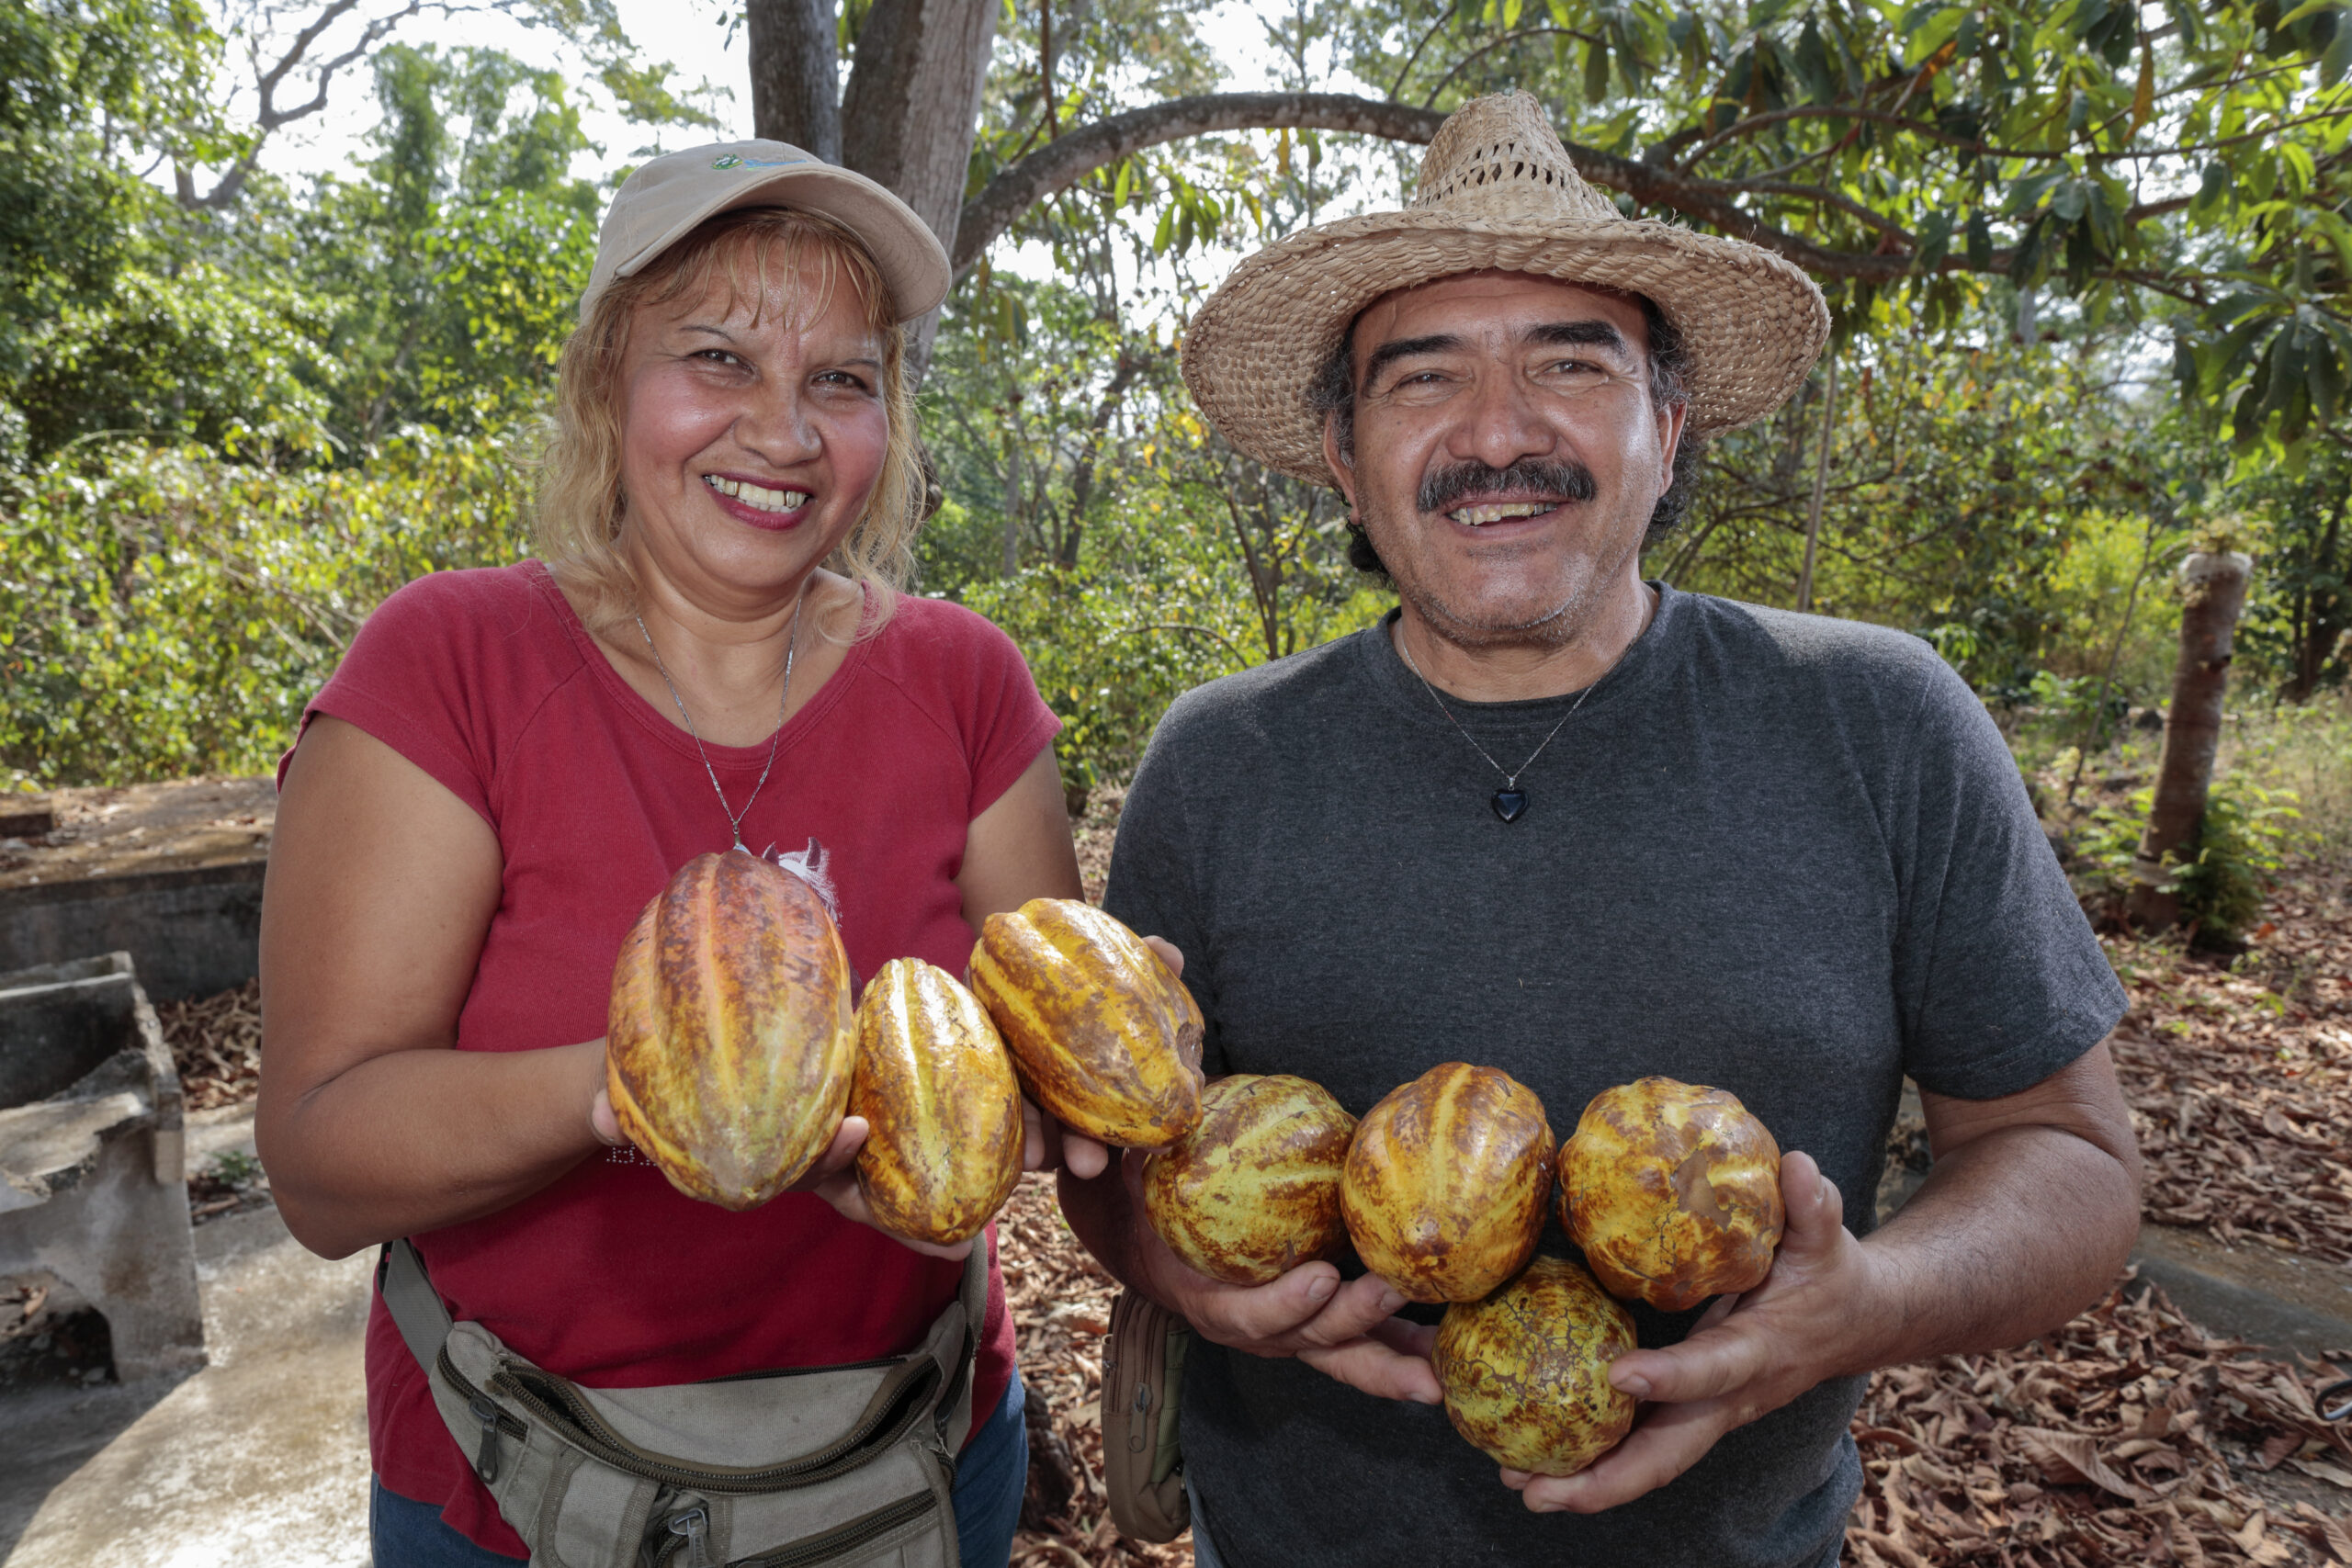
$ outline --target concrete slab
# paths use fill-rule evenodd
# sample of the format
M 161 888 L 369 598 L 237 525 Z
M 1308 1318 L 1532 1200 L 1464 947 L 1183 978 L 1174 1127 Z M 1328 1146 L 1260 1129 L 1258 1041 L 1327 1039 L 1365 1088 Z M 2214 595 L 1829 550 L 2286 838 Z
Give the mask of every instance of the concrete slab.
M 132 952 L 147 994 L 157 1002 L 205 996 L 243 984 L 255 974 L 260 897 L 275 812 L 275 786 L 267 777 L 195 778 L 122 788 L 66 789 L 52 793 L 56 829 L 35 839 L 0 836 L 0 969 L 62 961 L 119 949 Z
M 360 1568 L 369 1561 L 365 1525 L 368 1475 L 361 1353 L 371 1259 L 366 1255 L 329 1263 L 304 1251 L 286 1232 L 274 1207 L 220 1218 L 196 1232 L 209 1366 L 187 1378 L 77 1390 L 51 1386 L 0 1397 L 0 1564 L 7 1568 L 85 1568 L 96 1562 L 164 1568 Z

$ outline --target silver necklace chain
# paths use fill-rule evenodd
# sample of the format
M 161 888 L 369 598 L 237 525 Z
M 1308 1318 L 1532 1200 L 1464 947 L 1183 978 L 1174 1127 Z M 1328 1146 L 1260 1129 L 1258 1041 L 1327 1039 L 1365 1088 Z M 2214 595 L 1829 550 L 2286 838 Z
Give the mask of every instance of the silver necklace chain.
M 1506 771 L 1463 725 L 1439 695 L 1413 660 L 1400 627 L 1396 642 L 1398 650 L 1441 712 L 1479 755 L 1505 779 L 1505 790 L 1515 790 L 1518 777 L 1531 766 L 1573 717 L 1583 703 L 1606 678 L 1610 671 L 1605 671 L 1580 693 L 1566 713 L 1516 771 Z
M 772 734 L 769 753 L 757 781 L 741 813 L 732 810 L 680 693 L 670 676 L 640 614 L 634 616 L 659 673 L 674 702 L 695 744 L 729 826 L 735 850 L 744 849 L 740 824 L 747 817 L 768 778 L 775 761 L 788 704 L 793 668 L 797 653 L 797 631 L 806 594 L 805 585 L 796 603 L 789 631 L 777 729 Z

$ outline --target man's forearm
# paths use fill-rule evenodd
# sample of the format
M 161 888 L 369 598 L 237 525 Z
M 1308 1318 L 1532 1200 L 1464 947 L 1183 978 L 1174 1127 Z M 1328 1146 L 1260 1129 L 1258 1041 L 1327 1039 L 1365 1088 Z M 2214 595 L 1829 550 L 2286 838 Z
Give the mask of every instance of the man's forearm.
M 1122 1283 L 1169 1307 L 1148 1286 L 1148 1271 L 1138 1233 L 1139 1221 L 1124 1179 L 1122 1151 L 1114 1149 L 1110 1166 L 1097 1178 L 1081 1180 L 1065 1168 L 1057 1173 L 1057 1195 L 1063 1214 L 1084 1247 Z
M 2139 1183 L 2136 1158 L 2055 1127 L 2022 1126 L 1994 1131 L 1939 1159 L 1927 1181 L 1895 1216 L 1862 1244 L 1887 1273 L 1889 1312 L 1878 1314 L 1848 1371 L 2016 1345 L 2061 1324 L 2100 1296 L 2123 1267 L 2138 1233 Z

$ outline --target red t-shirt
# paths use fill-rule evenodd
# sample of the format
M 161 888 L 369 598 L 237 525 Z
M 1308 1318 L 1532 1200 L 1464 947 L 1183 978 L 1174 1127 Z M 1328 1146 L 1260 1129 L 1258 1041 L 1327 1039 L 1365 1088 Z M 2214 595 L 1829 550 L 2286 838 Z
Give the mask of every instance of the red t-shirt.
M 539 562 L 510 568 L 436 573 L 407 585 L 377 609 L 310 710 L 353 722 L 427 772 L 492 826 L 503 854 L 503 889 L 458 1026 L 458 1049 L 526 1051 L 603 1036 L 611 973 L 624 933 L 680 864 L 730 845 L 728 826 L 692 739 L 616 673 Z M 481 1322 L 524 1358 L 594 1387 L 685 1382 L 741 1371 L 856 1361 L 909 1349 L 956 1293 L 961 1266 L 922 1256 L 797 1192 L 741 1214 L 684 1197 L 633 1151 L 614 1150 L 497 1214 L 416 1236 L 436 1288 L 458 1317 Z M 980 616 L 944 602 L 902 595 L 888 626 L 862 642 L 781 732 L 772 773 L 741 828 L 753 850 L 824 847 L 852 964 L 868 976 L 891 957 L 916 955 L 960 976 L 975 940 L 956 888 L 970 821 L 1007 789 L 1058 729 L 1012 641 Z M 447 1521 L 481 1544 L 519 1556 L 526 1550 L 449 1437 L 417 1367 L 379 1300 L 368 1325 L 367 1374 L 372 1463 L 391 1492 L 442 1506 Z M 975 1428 L 1012 1376 L 1014 1338 L 1000 1276 L 992 1280 L 975 1388 Z M 732 805 L 742 805 L 769 754 L 762 746 L 707 749 Z

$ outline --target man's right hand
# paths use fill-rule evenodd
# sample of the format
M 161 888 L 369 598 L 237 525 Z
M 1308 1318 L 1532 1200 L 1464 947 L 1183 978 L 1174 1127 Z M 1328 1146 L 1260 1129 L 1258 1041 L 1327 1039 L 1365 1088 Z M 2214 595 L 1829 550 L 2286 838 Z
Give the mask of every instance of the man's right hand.
M 1338 1269 L 1327 1261 L 1303 1264 L 1264 1286 L 1232 1286 L 1193 1270 L 1175 1257 L 1145 1221 L 1140 1186 L 1141 1155 L 1123 1161 L 1141 1281 L 1148 1294 L 1185 1317 L 1198 1333 L 1216 1343 L 1262 1357 L 1295 1357 L 1316 1370 L 1374 1396 L 1428 1404 L 1441 1403 L 1442 1392 L 1427 1358 L 1437 1330 L 1396 1316 L 1407 1298 L 1373 1274 L 1342 1283 Z

